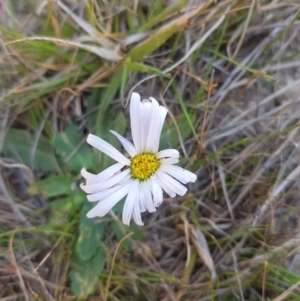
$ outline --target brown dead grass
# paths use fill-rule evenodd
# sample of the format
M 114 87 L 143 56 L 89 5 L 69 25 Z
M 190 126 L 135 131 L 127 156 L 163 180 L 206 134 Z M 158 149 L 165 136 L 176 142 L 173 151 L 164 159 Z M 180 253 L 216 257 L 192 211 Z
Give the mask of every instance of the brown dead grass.
M 171 41 L 167 43 L 153 55 L 149 55 L 144 61 L 159 69 L 173 72 L 168 86 L 159 77 L 151 76 L 146 79 L 132 72 L 125 90 L 127 96 L 132 88 L 144 95 L 152 95 L 164 103 L 170 111 L 171 118 L 182 112 L 171 86 L 175 81 L 186 106 L 194 108 L 196 113 L 195 129 L 199 136 L 200 146 L 193 137 L 181 142 L 180 150 L 185 156 L 185 165 L 189 167 L 202 160 L 203 164 L 197 167 L 198 183 L 190 185 L 190 194 L 185 198 L 167 199 L 155 214 L 145 215 L 145 237 L 140 241 L 133 241 L 132 250 L 118 252 L 118 246 L 113 235 L 108 235 L 106 274 L 111 276 L 102 278 L 94 294 L 81 300 L 198 300 L 297 300 L 289 295 L 292 291 L 299 294 L 299 283 L 288 286 L 272 275 L 273 265 L 283 266 L 287 271 L 299 274 L 299 184 L 300 169 L 299 164 L 300 61 L 298 56 L 286 59 L 300 51 L 299 19 L 290 24 L 300 7 L 296 2 L 274 1 L 220 1 L 187 23 L 177 48 L 175 61 L 170 63 Z M 43 231 L 29 231 L 31 227 L 44 224 L 47 219 L 47 200 L 27 195 L 26 189 L 33 180 L 33 170 L 8 158 L 2 158 L 0 182 L 0 228 L 10 235 L 1 237 L 0 280 L 1 300 L 75 300 L 70 291 L 66 276 L 70 265 L 70 254 L 66 240 L 53 248 L 54 234 L 43 235 Z M 69 87 L 51 92 L 51 100 L 42 95 L 42 101 L 48 105 L 47 115 L 54 120 L 53 127 L 55 132 L 76 117 L 84 120 L 81 104 L 83 92 L 94 86 L 104 85 L 101 80 L 113 72 L 112 64 L 105 64 L 81 82 L 70 82 Z M 219 57 L 214 62 L 215 73 L 211 85 L 211 94 L 200 101 L 193 101 L 212 56 L 208 49 L 201 51 L 194 64 L 189 55 L 200 45 L 203 37 L 218 21 L 225 13 L 233 16 L 242 10 L 246 11 L 243 28 L 240 32 L 234 27 L 227 29 L 220 52 L 239 63 L 240 67 Z M 22 62 L 23 58 L 10 45 L 2 51 L 2 67 L 10 72 L 2 83 L 2 98 L 16 91 L 30 90 L 31 84 L 47 79 L 47 73 L 54 71 L 56 76 L 79 66 L 60 66 L 53 57 L 36 68 L 23 61 L 28 70 L 20 76 L 14 68 L 16 58 Z M 16 95 L 18 106 L 10 107 L 8 102 L 2 101 L 0 127 L 1 143 L 8 127 L 17 123 L 28 126 L 22 114 L 30 105 L 19 102 L 20 94 Z M 56 16 L 73 18 L 73 23 L 92 37 L 91 26 L 84 23 L 82 18 L 83 4 L 74 5 L 71 1 L 62 2 L 56 8 Z M 33 19 L 32 8 L 21 7 L 18 27 L 24 27 L 25 35 L 41 34 Z M 106 49 L 115 48 L 120 38 L 111 38 L 109 21 L 98 42 Z M 131 36 L 131 41 L 125 34 L 120 43 L 129 47 L 145 38 L 141 35 Z M 9 26 L 10 22 L 6 3 L 2 1 L 2 24 Z M 136 280 L 146 275 L 137 268 L 155 273 L 152 279 Z M 117 11 L 112 4 L 107 10 L 107 18 Z M 123 278 L 114 277 L 114 265 Z M 282 292 L 268 285 L 272 280 Z M 264 73 L 273 76 L 274 80 L 263 78 Z M 244 67 L 250 67 L 258 71 L 249 73 Z M 134 4 L 121 9 L 134 9 Z M 38 179 L 41 174 L 34 172 L 34 178 Z M 39 14 L 43 16 L 42 0 Z M 207 38 L 216 39 L 211 32 Z M 123 54 L 117 50 L 115 56 Z

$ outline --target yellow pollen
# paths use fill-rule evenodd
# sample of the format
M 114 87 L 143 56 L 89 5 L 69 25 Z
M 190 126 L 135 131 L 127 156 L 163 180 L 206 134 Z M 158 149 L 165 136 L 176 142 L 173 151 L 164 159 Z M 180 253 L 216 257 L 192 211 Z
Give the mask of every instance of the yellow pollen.
M 159 159 L 152 153 L 143 153 L 135 156 L 131 159 L 131 163 L 130 167 L 131 173 L 132 178 L 141 180 L 145 180 L 149 178 L 159 167 L 161 163 Z

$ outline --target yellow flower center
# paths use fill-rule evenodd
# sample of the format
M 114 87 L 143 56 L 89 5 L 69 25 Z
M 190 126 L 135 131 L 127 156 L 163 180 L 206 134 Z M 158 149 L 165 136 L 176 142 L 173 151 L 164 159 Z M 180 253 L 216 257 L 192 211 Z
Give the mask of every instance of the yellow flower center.
M 161 163 L 159 159 L 152 153 L 143 153 L 135 156 L 131 159 L 131 163 L 130 167 L 131 173 L 132 178 L 141 180 L 145 180 L 149 178 L 159 167 Z

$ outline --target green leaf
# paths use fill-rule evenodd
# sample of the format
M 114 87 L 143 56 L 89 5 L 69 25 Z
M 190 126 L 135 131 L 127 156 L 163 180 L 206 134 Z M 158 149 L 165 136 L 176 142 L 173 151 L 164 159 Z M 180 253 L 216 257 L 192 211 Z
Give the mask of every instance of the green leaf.
M 252 74 L 257 74 L 258 72 L 259 71 L 252 68 L 241 64 L 237 61 L 233 60 L 220 52 L 219 52 L 214 49 L 210 48 L 204 48 L 203 50 L 211 53 L 218 57 L 219 57 L 227 61 L 236 66 L 237 66 L 243 70 L 250 72 Z M 265 74 L 261 76 L 263 77 L 261 78 L 272 81 L 272 82 L 276 80 L 276 78 L 270 75 L 266 74 Z
M 195 138 L 198 143 L 199 141 L 199 139 L 193 124 L 192 118 L 191 117 L 187 110 L 186 106 L 181 96 L 175 83 L 173 81 L 172 86 L 173 88 L 176 96 L 179 102 L 183 112 L 187 120 L 192 132 L 193 133 Z
M 180 9 L 186 4 L 187 0 L 183 0 L 185 1 L 179 1 L 169 5 L 165 7 L 162 7 L 163 1 L 156 1 L 156 7 L 151 14 L 150 18 L 148 19 L 146 23 L 141 26 L 140 31 L 145 31 L 145 30 L 150 28 L 159 23 L 163 20 L 171 13 L 175 10 L 179 10 Z
M 102 247 L 98 247 L 96 254 L 92 258 L 88 260 L 82 260 L 75 252 L 73 253 L 72 268 L 70 273 L 71 287 L 73 293 L 78 296 L 86 295 L 92 292 L 103 269 L 105 258 L 105 253 Z
M 86 140 L 83 134 L 79 132 L 75 125 L 69 125 L 65 131 L 56 135 L 53 141 L 53 145 L 59 155 L 63 158 L 65 163 L 74 171 L 79 172 L 83 167 L 90 168 L 93 166 L 93 154 L 85 140 Z
M 91 130 L 96 127 L 97 118 L 98 114 L 98 111 L 95 110 L 95 108 L 99 107 L 99 103 L 100 103 L 103 96 L 104 90 L 105 89 L 96 88 L 91 90 L 91 94 L 88 96 L 87 101 L 87 118 L 89 129 Z
M 119 65 L 115 70 L 114 75 L 111 77 L 108 88 L 106 89 L 104 94 L 101 100 L 100 105 L 99 111 L 97 114 L 96 125 L 95 123 L 96 129 L 96 133 L 98 136 L 102 136 L 104 132 L 103 131 L 101 126 L 102 122 L 105 117 L 105 113 L 110 103 L 113 99 L 117 93 L 121 85 L 122 80 L 123 76 L 123 65 Z
M 21 96 L 19 93 L 11 93 L 5 98 L 5 102 L 15 105 L 21 104 L 25 104 L 40 97 L 49 93 L 53 91 L 56 91 L 68 85 L 69 80 L 76 78 L 78 80 L 85 76 L 83 71 L 79 76 L 77 72 L 72 71 L 66 75 L 63 75 L 50 78 L 46 81 L 38 82 L 40 83 L 35 83 L 26 87 L 26 90 L 23 91 Z M 61 51 L 56 53 L 62 53 Z
M 128 76 L 128 70 L 127 66 L 124 66 L 122 73 L 122 76 L 120 86 L 120 98 L 122 105 L 123 106 L 124 106 L 125 92 L 125 87 L 127 82 Z
M 95 204 L 93 204 L 86 202 L 83 208 L 81 215 L 79 229 L 79 235 L 76 246 L 76 251 L 82 260 L 86 260 L 91 258 L 95 254 L 99 248 L 104 235 L 105 225 L 104 223 L 100 223 L 101 219 L 99 218 L 90 219 L 86 217 L 87 212 L 93 208 Z
M 71 190 L 71 185 L 75 183 L 74 177 L 70 177 L 70 175 L 61 175 L 57 176 L 51 177 L 36 182 L 28 188 L 28 192 L 31 194 L 36 194 L 41 192 L 47 196 L 49 198 L 61 195 L 69 195 Z
M 173 121 L 170 120 L 169 122 L 166 122 L 163 128 L 160 140 L 160 149 L 175 148 L 177 148 L 179 144 L 179 137 L 178 132 Z M 190 135 L 191 135 L 192 131 L 191 127 L 189 126 L 189 122 L 185 117 L 184 115 L 181 115 L 175 118 L 183 141 Z
M 5 137 L 2 150 L 5 156 L 12 158 L 21 162 L 33 169 L 47 171 L 58 171 L 59 169 L 53 149 L 47 138 L 41 135 L 37 144 L 35 148 L 35 142 L 33 136 L 28 131 L 24 130 L 14 129 L 10 129 L 7 133 Z
M 129 69 L 137 71 L 144 73 L 148 72 L 150 73 L 159 75 L 164 77 L 169 78 L 171 77 L 171 74 L 167 73 L 165 73 L 161 71 L 160 70 L 150 66 L 145 65 L 141 63 L 137 63 L 128 61 L 125 64 L 125 66 Z
M 147 55 L 151 54 L 153 52 L 158 48 L 165 42 L 175 33 L 179 30 L 179 26 L 175 24 L 173 26 L 165 30 L 161 30 L 156 32 L 143 42 L 139 44 L 131 50 L 129 54 L 127 55 L 133 60 L 137 60 L 142 58 Z
M 124 135 L 127 127 L 127 120 L 123 112 L 119 112 L 117 116 L 115 118 L 115 113 L 111 113 L 109 117 L 110 121 L 108 124 L 109 128 L 110 127 L 106 132 L 104 136 L 107 141 L 120 150 L 121 149 L 121 145 L 118 139 L 108 131 L 112 129 L 120 134 L 120 135 Z
M 108 142 L 108 143 L 112 145 L 119 150 L 121 150 L 121 145 L 119 141 L 109 130 L 113 130 L 117 132 L 121 135 L 124 135 L 127 125 L 127 121 L 123 113 L 121 111 L 115 118 L 115 113 L 109 112 L 108 111 L 105 118 L 103 118 L 101 126 L 103 134 L 102 134 L 101 138 Z M 107 155 L 103 154 L 97 150 L 95 150 L 95 154 L 97 155 L 97 160 L 98 164 L 95 165 L 99 167 L 101 169 L 96 171 L 97 173 L 115 163 L 115 161 Z M 125 150 L 120 151 L 123 153 L 124 151 Z
M 111 230 L 116 236 L 117 241 L 119 242 L 123 239 L 126 234 L 124 231 L 124 229 L 120 223 L 119 221 L 114 221 L 110 224 L 110 228 Z M 126 239 L 120 247 L 120 248 L 124 247 L 128 252 L 131 248 L 131 244 L 130 240 Z
M 129 58 L 133 61 L 138 60 L 144 57 L 145 56 L 150 54 L 160 47 L 163 44 L 174 34 L 184 27 L 184 25 L 188 19 L 188 16 L 183 16 L 185 17 L 180 17 L 176 20 L 174 20 L 157 30 L 155 31 L 146 40 L 140 43 L 129 52 L 128 57 Z
M 132 221 L 130 225 L 130 232 L 133 232 L 132 239 L 136 240 L 137 241 L 142 241 L 142 239 L 143 239 L 145 235 L 144 228 L 138 225 L 134 222 Z
M 61 198 L 58 199 L 50 202 L 50 207 L 55 211 L 67 217 L 69 217 L 71 212 L 72 213 L 78 210 L 86 200 L 86 196 L 84 192 L 79 189 L 77 189 L 73 191 L 72 192 L 69 196 Z

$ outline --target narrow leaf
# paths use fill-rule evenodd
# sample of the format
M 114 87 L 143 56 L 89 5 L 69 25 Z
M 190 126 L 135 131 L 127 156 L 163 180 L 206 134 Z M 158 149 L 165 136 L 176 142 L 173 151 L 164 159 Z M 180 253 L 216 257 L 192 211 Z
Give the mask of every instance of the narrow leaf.
M 74 184 L 74 178 L 69 175 L 58 175 L 60 176 L 55 176 L 40 180 L 36 182 L 28 188 L 28 193 L 33 194 L 41 193 L 43 194 L 49 198 L 58 196 L 63 195 L 69 195 L 71 190 L 71 185 Z
M 131 62 L 130 63 L 129 61 L 125 63 L 125 66 L 129 69 L 137 71 L 144 73 L 148 72 L 150 73 L 159 75 L 164 77 L 169 78 L 171 77 L 171 74 L 167 73 L 165 73 L 161 71 L 160 70 L 150 66 L 145 65 L 141 63 Z
M 81 133 L 80 133 L 75 125 L 69 125 L 65 131 L 56 135 L 53 141 L 53 145 L 58 153 L 63 159 L 65 163 L 74 171 L 79 172 L 83 167 L 90 168 L 93 166 L 93 154 L 85 141 L 85 136 Z
M 173 148 L 177 148 L 179 144 L 179 135 L 175 125 L 173 121 L 169 121 L 167 122 L 166 122 L 163 128 L 160 141 L 160 149 Z M 182 139 L 184 140 L 190 135 L 191 135 L 192 131 L 186 118 L 182 115 L 181 115 L 177 117 L 176 118 L 176 122 L 178 126 Z
M 90 219 L 86 217 L 87 212 L 93 208 L 94 204 L 86 202 L 83 208 L 81 215 L 79 227 L 79 235 L 76 246 L 76 251 L 79 256 L 83 260 L 88 260 L 99 250 L 101 241 L 102 241 L 104 235 L 105 225 L 104 223 L 99 223 L 99 219 Z
M 35 142 L 32 135 L 28 131 L 16 129 L 10 129 L 7 133 L 4 139 L 3 147 L 2 151 L 6 156 L 14 159 L 28 166 L 33 169 L 47 171 L 58 171 L 59 169 L 53 149 L 47 138 L 41 135 L 37 144 L 35 148 Z
M 105 258 L 105 253 L 102 247 L 99 247 L 96 254 L 92 258 L 88 260 L 81 260 L 74 252 L 71 273 L 70 271 L 71 288 L 74 294 L 78 296 L 86 295 L 92 292 L 94 288 L 103 269 Z
M 7 45 L 24 42 L 29 41 L 33 41 L 50 42 L 55 44 L 56 45 L 70 48 L 81 49 L 95 54 L 100 57 L 109 61 L 113 61 L 116 62 L 121 60 L 122 56 L 116 51 L 99 46 L 89 45 L 76 42 L 69 40 L 56 38 L 44 37 L 28 37 L 30 38 L 26 38 L 20 39 L 6 43 L 6 45 Z

